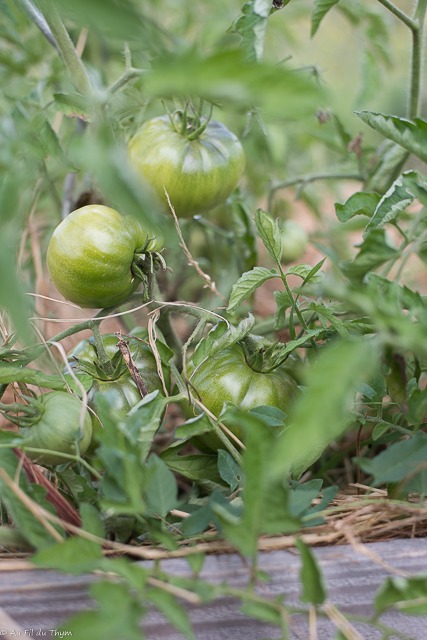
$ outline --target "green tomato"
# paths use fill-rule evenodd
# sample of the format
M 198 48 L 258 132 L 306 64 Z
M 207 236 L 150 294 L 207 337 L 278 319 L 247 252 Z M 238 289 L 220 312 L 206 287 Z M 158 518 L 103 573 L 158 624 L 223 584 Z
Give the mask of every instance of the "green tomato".
M 242 409 L 250 410 L 260 406 L 270 406 L 275 407 L 287 413 L 290 402 L 295 396 L 297 392 L 297 382 L 289 373 L 289 366 L 283 365 L 269 372 L 262 372 L 252 369 L 247 362 L 243 348 L 239 345 L 235 344 L 202 362 L 190 375 L 190 387 L 193 391 L 194 397 L 198 398 L 215 416 L 219 416 L 225 403 L 231 403 Z M 215 434 L 204 434 L 198 438 L 204 446 L 211 450 L 216 450 L 222 446 L 219 440 Z M 236 436 L 241 439 L 242 435 L 241 430 L 233 425 L 231 429 Z
M 290 263 L 295 261 L 302 257 L 306 249 L 308 238 L 307 232 L 297 223 L 291 220 L 289 220 L 283 223 L 281 234 L 282 253 L 281 260 L 284 263 Z
M 123 216 L 115 210 L 106 206 L 93 204 L 78 209 L 69 214 L 55 229 L 49 243 L 47 253 L 47 264 L 52 281 L 60 293 L 68 300 L 82 307 L 95 308 L 109 307 L 124 302 L 137 288 L 145 278 L 144 274 L 152 270 L 152 263 L 145 251 L 159 251 L 162 245 L 162 239 L 157 237 L 152 230 L 144 229 L 138 221 L 131 217 Z
M 203 122 L 198 130 L 189 118 L 184 119 L 180 111 L 171 116 L 157 117 L 146 122 L 129 142 L 128 153 L 130 163 L 145 182 L 151 186 L 162 202 L 166 202 L 165 189 L 178 216 L 187 217 L 210 210 L 225 201 L 236 187 L 244 169 L 245 161 L 244 152 L 239 139 L 222 124 L 216 121 Z
M 113 364 L 113 374 L 109 376 L 99 368 L 97 353 L 93 336 L 82 341 L 67 355 L 71 366 L 78 372 L 87 372 L 92 378 L 92 384 L 88 392 L 88 404 L 93 409 L 97 394 L 108 393 L 115 396 L 115 408 L 118 414 L 123 416 L 143 398 L 124 361 L 118 346 L 118 337 L 114 334 L 103 334 L 102 339 L 105 352 Z M 139 328 L 132 331 L 130 335 L 125 337 L 133 363 L 137 369 L 146 388 L 148 393 L 157 390 L 163 393 L 163 387 L 157 371 L 157 364 L 153 353 L 149 345 L 142 340 L 147 340 L 147 333 L 145 329 Z M 166 387 L 170 388 L 170 371 L 164 363 L 169 355 L 169 349 L 164 344 L 157 341 L 157 346 L 163 360 L 162 369 Z M 100 423 L 97 417 L 93 415 L 94 437 L 101 427 Z
M 87 451 L 92 439 L 92 421 L 89 413 L 80 399 L 68 393 L 61 391 L 52 391 L 38 397 L 36 403 L 39 410 L 31 426 L 21 427 L 20 432 L 24 439 L 23 444 L 26 455 L 38 464 L 52 466 L 68 462 L 67 458 L 57 455 L 61 453 L 75 455 L 78 450 L 82 456 Z M 47 452 L 39 453 L 27 450 L 28 447 L 52 451 L 52 453 Z

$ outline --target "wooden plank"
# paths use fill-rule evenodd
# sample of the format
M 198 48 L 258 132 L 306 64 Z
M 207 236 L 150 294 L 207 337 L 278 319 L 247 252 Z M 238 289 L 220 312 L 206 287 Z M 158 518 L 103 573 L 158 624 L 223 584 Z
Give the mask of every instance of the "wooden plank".
M 315 548 L 314 551 L 323 571 L 328 591 L 328 600 L 342 611 L 366 616 L 372 613 L 371 603 L 379 586 L 388 575 L 408 575 L 427 571 L 427 539 L 405 539 L 364 545 L 360 551 L 349 545 Z M 69 576 L 53 571 L 29 570 L 0 571 L 0 606 L 8 616 L 35 638 L 37 630 L 43 630 L 47 637 L 55 637 L 54 631 L 74 613 L 93 607 L 87 589 L 97 576 Z M 197 640 L 245 640 L 276 639 L 281 637 L 278 628 L 242 615 L 237 602 L 223 598 L 202 607 L 188 606 Z M 270 581 L 257 586 L 260 594 L 273 597 L 284 593 L 287 602 L 297 605 L 299 601 L 299 558 L 294 550 L 260 553 L 260 568 L 270 574 Z M 236 587 L 245 587 L 249 578 L 248 569 L 238 555 L 207 555 L 201 576 L 214 583 L 225 581 Z M 397 612 L 390 612 L 380 618 L 383 622 L 417 640 L 427 640 L 427 617 L 406 616 Z M 153 610 L 144 618 L 143 627 L 148 640 L 182 640 L 182 636 L 169 625 L 160 614 Z M 295 616 L 291 622 L 291 640 L 307 640 L 310 636 L 307 619 Z M 317 640 L 334 640 L 337 626 L 327 618 L 317 618 Z M 185 558 L 161 561 L 162 570 L 180 575 L 189 575 L 189 567 Z M 363 625 L 355 625 L 354 639 L 380 640 L 381 634 Z M 332 607 L 328 614 L 336 620 L 338 615 Z

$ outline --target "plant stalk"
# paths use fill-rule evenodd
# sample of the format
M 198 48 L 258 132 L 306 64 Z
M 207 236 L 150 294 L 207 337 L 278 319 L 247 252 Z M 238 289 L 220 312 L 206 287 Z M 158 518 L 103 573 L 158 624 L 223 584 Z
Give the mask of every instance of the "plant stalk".
M 62 59 L 67 69 L 72 82 L 77 91 L 82 94 L 88 96 L 93 96 L 93 88 L 86 70 L 63 23 L 55 4 L 50 0 L 38 0 L 39 7 L 49 27 L 57 45 Z
M 411 73 L 410 76 L 410 88 L 408 110 L 408 117 L 412 119 L 419 115 L 422 87 L 423 65 L 424 25 L 427 8 L 427 0 L 419 0 L 417 6 L 415 13 L 414 27 L 412 29 Z

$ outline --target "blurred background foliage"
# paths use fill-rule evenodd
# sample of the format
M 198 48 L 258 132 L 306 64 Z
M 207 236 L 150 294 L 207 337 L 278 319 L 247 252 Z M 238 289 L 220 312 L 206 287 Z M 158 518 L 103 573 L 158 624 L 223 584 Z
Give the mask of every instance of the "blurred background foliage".
M 241 198 L 227 205 L 237 214 L 224 209 L 193 225 L 193 245 L 197 255 L 197 237 L 211 225 L 225 226 L 234 219 L 234 232 L 214 232 L 213 244 L 224 238 L 218 254 L 249 254 L 248 262 L 240 258 L 233 269 L 208 262 L 226 295 L 233 281 L 252 260 L 247 217 L 270 196 L 269 205 L 275 215 L 293 217 L 294 195 L 276 188 L 284 181 L 316 172 L 365 177 L 374 162 L 379 136 L 358 119 L 353 110 L 373 108 L 404 115 L 406 106 L 408 55 L 408 36 L 402 25 L 373 1 L 341 0 L 322 19 L 322 3 L 302 0 L 280 3 L 231 1 L 180 3 L 172 1 L 52 1 L 0 0 L 0 107 L 1 235 L 2 277 L 0 287 L 0 305 L 9 311 L 19 331 L 25 331 L 25 308 L 30 315 L 33 303 L 22 292 L 37 290 L 33 241 L 36 232 L 42 258 L 52 227 L 74 206 L 83 192 L 92 192 L 124 213 L 132 213 L 147 221 L 160 220 L 170 232 L 170 255 L 177 244 L 170 220 L 165 218 L 126 166 L 125 143 L 142 121 L 192 97 L 203 97 L 214 103 L 214 114 L 242 138 L 248 160 Z M 297 194 L 312 218 L 328 218 L 328 199 L 341 196 L 340 183 L 307 181 Z M 87 78 L 81 81 L 69 61 L 64 63 L 54 43 L 55 17 L 61 16 L 82 59 Z

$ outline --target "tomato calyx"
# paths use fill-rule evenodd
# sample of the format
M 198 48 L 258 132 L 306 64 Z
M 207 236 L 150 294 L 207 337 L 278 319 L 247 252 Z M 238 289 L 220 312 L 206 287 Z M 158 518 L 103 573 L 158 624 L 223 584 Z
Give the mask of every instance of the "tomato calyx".
M 189 141 L 196 140 L 202 135 L 209 123 L 212 116 L 213 106 L 210 104 L 210 111 L 207 117 L 201 115 L 201 108 L 197 111 L 192 107 L 193 115 L 188 115 L 188 106 L 187 104 L 183 110 L 176 110 L 173 114 L 168 113 L 172 125 L 176 132 L 189 140 Z
M 289 352 L 285 354 L 283 352 L 286 345 L 279 342 L 272 342 L 261 336 L 250 334 L 241 341 L 246 363 L 254 372 L 261 373 L 268 373 L 273 371 L 284 365 L 290 354 Z
M 110 366 L 102 365 L 96 360 L 91 362 L 85 361 L 73 356 L 70 363 L 73 366 L 80 372 L 88 375 L 92 378 L 107 382 L 110 381 L 115 381 L 121 378 L 128 370 L 120 351 L 119 351 L 108 361 Z M 94 349 L 96 353 L 96 346 L 93 345 Z
M 0 410 L 9 421 L 21 427 L 30 427 L 37 423 L 43 415 L 45 408 L 43 402 L 35 396 L 23 395 L 22 399 L 26 403 L 18 402 L 7 404 L 0 403 Z

